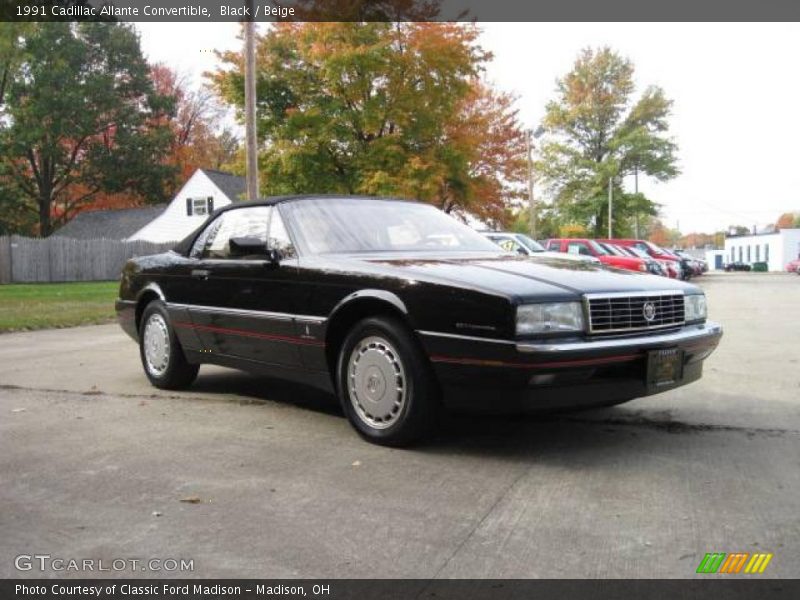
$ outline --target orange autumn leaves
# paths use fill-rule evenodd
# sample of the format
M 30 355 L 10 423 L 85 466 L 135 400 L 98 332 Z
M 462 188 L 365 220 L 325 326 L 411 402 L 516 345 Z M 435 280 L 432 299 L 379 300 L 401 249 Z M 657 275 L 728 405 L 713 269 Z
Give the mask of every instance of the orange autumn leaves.
M 263 193 L 352 193 L 411 197 L 432 203 L 449 212 L 468 212 L 491 222 L 506 222 L 510 202 L 525 191 L 525 140 L 511 96 L 497 92 L 481 79 L 486 62 L 492 57 L 477 44 L 478 29 L 471 25 L 451 23 L 278 23 L 259 39 L 257 50 L 258 127 L 261 146 L 259 160 Z M 224 100 L 240 108 L 244 102 L 241 53 L 221 53 L 225 67 L 212 75 L 213 86 Z

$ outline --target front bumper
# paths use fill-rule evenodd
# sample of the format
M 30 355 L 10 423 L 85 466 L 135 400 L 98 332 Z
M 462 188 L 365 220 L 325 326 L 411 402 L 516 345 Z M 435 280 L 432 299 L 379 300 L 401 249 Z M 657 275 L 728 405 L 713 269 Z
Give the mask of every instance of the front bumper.
M 136 321 L 136 302 L 127 300 L 117 299 L 115 302 L 115 308 L 117 320 L 121 327 L 133 340 L 138 342 L 138 335 Z
M 708 322 L 666 332 L 624 337 L 581 340 L 515 342 L 422 331 L 418 332 L 444 391 L 445 401 L 450 406 L 474 409 L 513 410 L 575 408 L 608 405 L 686 385 L 702 377 L 702 363 L 717 346 L 722 335 L 722 328 L 718 323 Z M 657 391 L 647 384 L 647 357 L 651 350 L 679 349 L 683 358 L 683 373 L 679 381 L 659 387 Z

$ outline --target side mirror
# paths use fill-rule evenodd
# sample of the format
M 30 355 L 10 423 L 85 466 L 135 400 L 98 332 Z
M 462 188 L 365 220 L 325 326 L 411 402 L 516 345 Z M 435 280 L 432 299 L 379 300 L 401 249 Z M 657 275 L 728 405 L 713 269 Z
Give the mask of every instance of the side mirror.
M 283 258 L 283 253 L 279 250 L 275 248 L 271 248 L 267 250 L 267 259 L 270 264 L 275 265 L 279 263 Z
M 229 241 L 229 246 L 230 256 L 234 257 L 257 256 L 263 256 L 268 255 L 268 250 L 266 244 L 260 239 L 256 237 L 232 237 Z

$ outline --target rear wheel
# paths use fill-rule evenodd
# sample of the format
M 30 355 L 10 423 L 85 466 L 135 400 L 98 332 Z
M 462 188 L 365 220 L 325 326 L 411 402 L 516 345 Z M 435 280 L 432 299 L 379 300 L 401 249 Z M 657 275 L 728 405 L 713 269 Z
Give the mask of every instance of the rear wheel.
M 188 363 L 172 326 L 165 305 L 160 301 L 156 300 L 147 305 L 142 316 L 139 329 L 140 347 L 140 355 L 146 376 L 155 387 L 173 390 L 186 388 L 195 380 L 200 365 Z
M 344 412 L 355 429 L 362 437 L 374 443 L 392 446 L 405 446 L 419 440 L 432 432 L 437 423 L 440 406 L 438 391 L 430 365 L 407 328 L 395 319 L 383 317 L 373 317 L 361 321 L 355 325 L 343 343 L 338 360 L 337 381 L 340 398 Z

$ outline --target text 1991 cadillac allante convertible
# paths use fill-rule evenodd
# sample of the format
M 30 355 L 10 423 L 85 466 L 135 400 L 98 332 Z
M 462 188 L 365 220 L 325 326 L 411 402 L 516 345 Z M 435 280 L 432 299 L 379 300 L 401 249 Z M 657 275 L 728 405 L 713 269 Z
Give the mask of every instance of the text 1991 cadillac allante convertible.
M 706 298 L 698 287 L 654 276 L 555 258 L 524 257 L 507 253 L 473 230 L 429 205 L 399 200 L 314 196 L 275 198 L 231 205 L 213 214 L 203 226 L 167 253 L 133 259 L 124 266 L 117 309 L 122 328 L 138 341 L 145 374 L 156 387 L 171 389 L 189 386 L 197 375 L 199 363 L 215 363 L 308 383 L 339 394 L 343 409 L 355 429 L 369 441 L 392 445 L 408 444 L 433 429 L 440 406 L 480 406 L 503 409 L 554 409 L 610 405 L 684 385 L 701 377 L 703 360 L 716 348 L 722 334 L 720 326 L 706 320 Z

